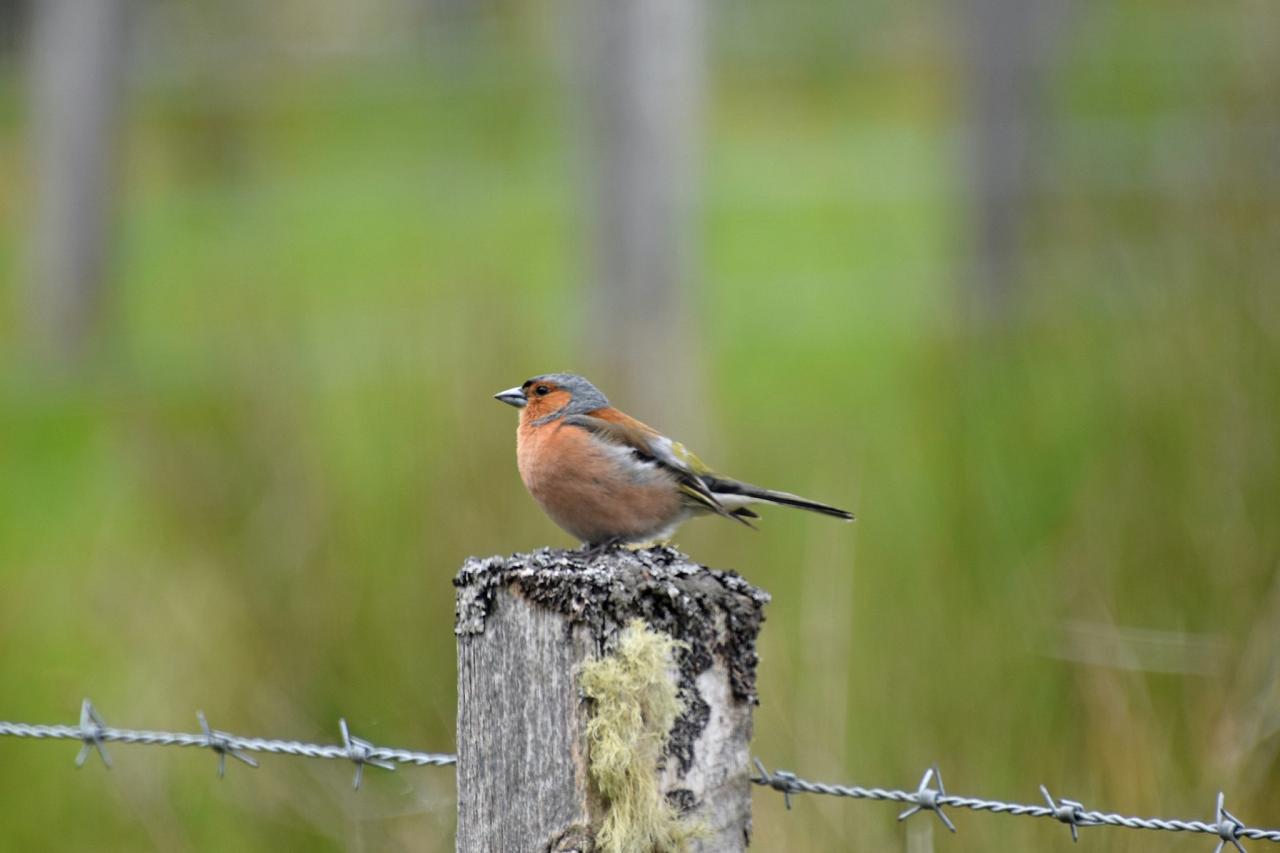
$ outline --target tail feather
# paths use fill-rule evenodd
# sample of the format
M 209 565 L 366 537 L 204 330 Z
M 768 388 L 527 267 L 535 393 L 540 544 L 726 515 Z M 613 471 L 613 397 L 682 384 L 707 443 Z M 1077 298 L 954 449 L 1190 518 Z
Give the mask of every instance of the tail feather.
M 713 495 L 730 495 L 746 497 L 766 502 L 798 508 L 850 521 L 854 519 L 854 515 L 848 511 L 829 505 L 789 493 L 767 489 L 739 481 L 716 477 L 704 477 L 704 481 Z

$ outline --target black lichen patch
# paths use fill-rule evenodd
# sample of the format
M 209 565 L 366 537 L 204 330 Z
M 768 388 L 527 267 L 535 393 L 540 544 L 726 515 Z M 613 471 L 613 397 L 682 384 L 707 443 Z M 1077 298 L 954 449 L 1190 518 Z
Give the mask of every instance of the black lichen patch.
M 676 788 L 665 793 L 667 800 L 680 816 L 691 815 L 698 807 L 699 803 L 694 792 L 686 788 Z
M 548 549 L 509 557 L 471 558 L 453 581 L 458 590 L 455 633 L 462 637 L 483 632 L 496 589 L 511 587 L 530 601 L 567 616 L 567 627 L 586 626 L 603 655 L 629 621 L 637 617 L 684 644 L 676 656 L 685 710 L 673 728 L 667 752 L 679 762 L 682 775 L 688 771 L 693 755 L 693 744 L 706 725 L 710 710 L 697 689 L 696 678 L 718 659 L 726 666 L 733 696 L 739 702 L 758 703 L 755 678 L 758 659 L 755 645 L 769 595 L 733 572 L 703 567 L 669 546 L 637 551 L 614 549 L 594 553 Z
M 683 711 L 674 723 L 668 739 L 667 753 L 678 761 L 682 777 L 692 765 L 695 757 L 694 746 L 697 738 L 704 729 L 710 718 L 710 706 L 695 689 L 686 684 L 682 684 L 679 693 Z

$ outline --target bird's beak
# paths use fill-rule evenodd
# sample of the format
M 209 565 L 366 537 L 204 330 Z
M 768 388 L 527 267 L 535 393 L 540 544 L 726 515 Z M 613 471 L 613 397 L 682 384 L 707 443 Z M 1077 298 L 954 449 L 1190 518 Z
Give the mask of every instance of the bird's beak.
M 527 402 L 522 389 L 519 386 L 494 394 L 495 399 L 517 408 L 524 408 Z

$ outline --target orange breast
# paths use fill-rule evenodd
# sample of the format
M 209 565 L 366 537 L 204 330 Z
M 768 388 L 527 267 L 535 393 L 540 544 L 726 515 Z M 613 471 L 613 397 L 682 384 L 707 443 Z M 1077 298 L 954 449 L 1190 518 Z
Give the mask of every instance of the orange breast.
M 556 421 L 540 426 L 520 425 L 517 441 L 517 461 L 522 480 L 533 497 L 559 526 L 583 541 L 595 543 L 608 540 L 639 541 L 653 537 L 682 520 L 686 511 L 673 476 L 656 465 L 640 463 L 628 449 L 602 441 L 584 429 Z

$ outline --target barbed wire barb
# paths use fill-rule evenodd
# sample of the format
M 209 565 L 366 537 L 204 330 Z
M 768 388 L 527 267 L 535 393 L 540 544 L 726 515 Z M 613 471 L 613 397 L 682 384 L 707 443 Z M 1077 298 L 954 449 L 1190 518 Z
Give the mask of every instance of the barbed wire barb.
M 79 723 L 80 737 L 83 744 L 75 760 L 76 767 L 83 767 L 94 750 L 99 754 L 104 764 L 108 769 L 112 767 L 112 762 L 103 744 L 106 726 L 105 722 L 93 706 L 90 699 L 86 697 L 82 703 Z
M 1042 784 L 1040 790 L 1049 807 L 1052 811 L 1052 817 L 1069 825 L 1073 841 L 1078 843 L 1078 827 L 1093 825 L 1085 816 L 1082 803 L 1076 801 L 1064 799 L 1055 801 L 1046 786 Z
M 257 761 L 231 746 L 229 740 L 230 736 L 225 733 L 211 729 L 203 711 L 197 711 L 197 718 L 206 738 L 206 745 L 217 754 L 218 760 L 217 770 L 219 778 L 223 778 L 225 774 L 226 758 L 228 754 L 253 768 L 257 769 L 259 765 Z
M 1216 809 L 1217 832 L 1220 839 L 1215 849 L 1215 853 L 1220 853 L 1228 842 L 1232 844 L 1239 853 L 1246 853 L 1245 849 L 1238 840 L 1240 833 L 1245 827 L 1244 823 L 1225 809 L 1225 792 L 1219 791 L 1217 796 Z
M 946 794 L 939 768 L 936 764 L 925 772 L 917 789 L 914 793 L 914 805 L 898 815 L 898 820 L 902 821 L 923 810 L 929 810 L 936 814 L 941 821 L 952 833 L 956 833 L 956 828 L 941 808 L 941 800 Z M 930 782 L 936 775 L 939 786 L 936 790 L 930 787 Z
M 392 772 L 396 769 L 394 765 L 387 761 L 374 757 L 376 749 L 371 742 L 355 737 L 350 734 L 345 718 L 338 720 L 348 758 L 355 763 L 355 772 L 353 782 L 353 788 L 358 791 L 362 781 L 363 769 L 366 763 Z
M 778 771 L 771 775 L 758 757 L 753 760 L 760 773 L 760 777 L 753 777 L 752 781 L 758 784 L 763 784 L 783 793 L 785 806 L 788 811 L 792 809 L 791 795 L 792 791 L 791 782 L 796 779 L 795 774 L 784 771 Z

